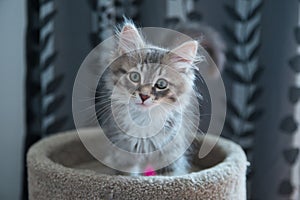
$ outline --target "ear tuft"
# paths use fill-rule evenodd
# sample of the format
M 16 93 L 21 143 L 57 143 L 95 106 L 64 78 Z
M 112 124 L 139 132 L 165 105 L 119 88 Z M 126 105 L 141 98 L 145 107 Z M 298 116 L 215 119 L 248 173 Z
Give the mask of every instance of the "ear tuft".
M 195 61 L 197 54 L 198 46 L 198 42 L 196 41 L 188 41 L 184 43 L 172 50 L 171 49 L 170 56 L 170 61 L 173 63 L 177 63 L 182 62 L 186 63 L 191 64 Z
M 119 39 L 118 50 L 120 54 L 128 53 L 128 52 L 136 50 L 144 47 L 144 43 L 143 40 L 134 24 L 130 23 L 125 23 L 120 33 L 119 34 Z

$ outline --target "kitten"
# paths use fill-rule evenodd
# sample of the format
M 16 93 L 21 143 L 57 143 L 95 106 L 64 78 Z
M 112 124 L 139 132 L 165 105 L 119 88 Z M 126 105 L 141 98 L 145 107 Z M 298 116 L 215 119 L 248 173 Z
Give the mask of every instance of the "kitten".
M 148 44 L 133 23 L 126 21 L 123 26 L 120 32 L 117 33 L 118 43 L 112 61 L 104 78 L 104 86 L 99 86 L 100 93 L 106 95 L 101 95 L 101 100 L 96 103 L 96 109 L 101 127 L 110 141 L 119 148 L 128 152 L 145 154 L 157 151 L 159 152 L 157 160 L 161 161 L 167 158 L 171 159 L 176 158 L 174 162 L 163 168 L 156 171 L 156 174 L 167 175 L 180 175 L 188 173 L 190 168 L 187 153 L 183 154 L 186 150 L 191 142 L 194 138 L 194 134 L 198 129 L 199 116 L 197 112 L 198 108 L 197 93 L 194 88 L 194 84 L 196 77 L 196 68 L 195 63 L 201 60 L 197 53 L 198 47 L 198 41 L 187 41 L 180 45 L 174 49 L 170 50 Z M 140 156 L 134 162 L 129 162 L 127 158 L 118 157 L 117 153 L 106 157 L 134 174 L 143 172 L 147 166 L 157 166 L 146 156 Z M 164 148 L 173 141 L 172 148 Z

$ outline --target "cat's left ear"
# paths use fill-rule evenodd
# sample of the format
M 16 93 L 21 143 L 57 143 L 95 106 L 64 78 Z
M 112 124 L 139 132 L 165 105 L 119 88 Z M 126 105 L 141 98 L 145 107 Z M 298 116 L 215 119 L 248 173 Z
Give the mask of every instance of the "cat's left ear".
M 187 41 L 174 49 L 170 51 L 169 56 L 170 56 L 169 58 L 172 63 L 184 63 L 191 64 L 196 60 L 198 47 L 198 42 L 196 41 Z
M 120 54 L 128 53 L 128 52 L 143 48 L 144 46 L 144 42 L 137 29 L 133 24 L 129 23 L 128 23 L 124 25 L 120 33 L 119 34 L 119 39 L 118 50 Z

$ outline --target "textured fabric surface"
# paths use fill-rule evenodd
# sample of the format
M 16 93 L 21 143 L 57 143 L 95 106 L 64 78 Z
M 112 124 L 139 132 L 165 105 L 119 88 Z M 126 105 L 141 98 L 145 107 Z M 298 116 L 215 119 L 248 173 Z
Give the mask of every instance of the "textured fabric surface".
M 195 162 L 202 170 L 185 175 L 172 177 L 168 176 L 137 177 L 104 174 L 108 169 L 95 161 L 91 155 L 86 150 L 79 139 L 76 131 L 71 131 L 65 133 L 52 136 L 42 140 L 31 147 L 27 155 L 29 194 L 30 200 L 57 199 L 164 199 L 182 199 L 227 200 L 242 200 L 246 199 L 246 180 L 245 176 L 247 163 L 245 155 L 241 148 L 232 142 L 224 139 L 219 139 L 217 144 L 208 156 Z M 87 129 L 86 131 L 92 133 L 94 129 Z M 88 167 L 89 163 L 94 163 L 92 167 Z M 214 138 L 210 136 L 209 141 L 213 141 Z

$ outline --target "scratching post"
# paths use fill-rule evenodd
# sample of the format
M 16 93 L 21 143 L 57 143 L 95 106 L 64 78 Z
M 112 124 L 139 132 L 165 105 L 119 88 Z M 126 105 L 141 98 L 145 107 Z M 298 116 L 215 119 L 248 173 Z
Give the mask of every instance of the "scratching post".
M 232 142 L 224 139 L 220 139 L 212 151 L 206 157 L 195 162 L 197 166 L 202 169 L 182 176 L 137 176 L 133 177 L 129 176 L 112 175 L 110 169 L 102 165 L 89 154 L 79 139 L 76 131 L 71 131 L 64 133 L 49 137 L 42 140 L 31 147 L 27 156 L 28 174 L 29 196 L 30 200 L 59 199 L 135 199 L 179 199 L 242 200 L 246 200 L 246 180 L 245 176 L 247 163 L 245 155 L 241 148 Z M 91 133 L 95 132 L 94 128 L 86 130 Z M 213 141 L 213 136 L 209 136 L 209 141 Z

